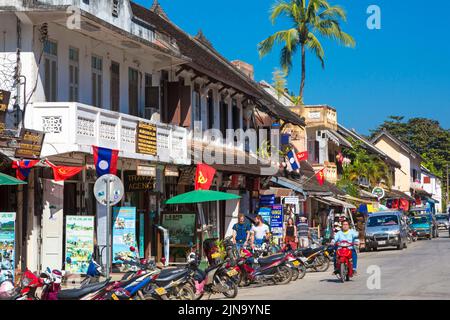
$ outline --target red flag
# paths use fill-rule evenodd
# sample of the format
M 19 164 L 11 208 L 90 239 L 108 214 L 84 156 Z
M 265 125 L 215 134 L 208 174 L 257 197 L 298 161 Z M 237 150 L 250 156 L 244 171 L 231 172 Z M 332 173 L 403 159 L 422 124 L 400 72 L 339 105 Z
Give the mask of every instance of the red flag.
M 298 161 L 306 161 L 308 158 L 308 151 L 303 151 L 305 152 L 299 152 L 296 154 Z
M 322 169 L 316 173 L 316 177 L 318 181 L 321 186 L 324 184 L 325 179 L 324 170 L 326 169 Z
M 53 169 L 54 176 L 54 180 L 57 181 L 63 181 L 68 179 L 72 177 L 82 171 L 84 167 L 61 166 L 57 166 L 45 159 L 45 163 Z
M 205 164 L 197 164 L 196 174 L 195 179 L 195 190 L 209 190 L 210 187 L 214 178 L 214 177 L 216 170 L 213 168 Z

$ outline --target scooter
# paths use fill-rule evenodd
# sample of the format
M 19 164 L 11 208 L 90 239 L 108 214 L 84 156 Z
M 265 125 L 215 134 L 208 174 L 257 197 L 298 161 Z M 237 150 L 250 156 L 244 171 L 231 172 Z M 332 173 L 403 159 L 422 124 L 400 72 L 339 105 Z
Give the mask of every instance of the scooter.
M 330 256 L 329 249 L 323 246 L 314 249 L 310 248 L 298 249 L 293 252 L 294 256 L 298 258 L 304 264 L 307 269 L 312 269 L 318 272 L 324 272 L 328 270 L 330 263 Z
M 343 283 L 350 280 L 353 276 L 353 271 L 352 250 L 348 247 L 356 245 L 355 244 L 344 240 L 336 243 L 337 248 L 336 251 L 336 268 L 339 272 L 337 274 L 338 279 Z
M 260 284 L 269 282 L 273 284 L 286 284 L 291 281 L 293 272 L 291 268 L 288 264 L 288 259 L 286 254 L 284 253 L 275 254 L 267 257 L 259 258 L 254 258 L 251 252 L 245 248 L 241 248 L 241 256 L 237 263 L 237 268 L 239 268 L 240 278 L 240 285 L 247 286 L 253 283 L 260 283 Z

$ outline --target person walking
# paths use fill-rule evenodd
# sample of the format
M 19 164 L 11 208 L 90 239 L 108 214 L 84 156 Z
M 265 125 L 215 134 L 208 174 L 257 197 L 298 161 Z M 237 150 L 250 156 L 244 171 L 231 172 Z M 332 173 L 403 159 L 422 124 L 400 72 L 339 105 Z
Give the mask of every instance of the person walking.
M 297 226 L 298 239 L 300 248 L 308 248 L 309 246 L 309 226 L 306 217 L 300 217 L 300 221 L 298 225 Z
M 244 247 L 248 244 L 250 236 L 251 224 L 247 222 L 244 214 L 240 213 L 238 216 L 238 222 L 234 224 L 233 228 L 233 242 L 236 246 L 236 247 L 239 253 L 241 249 L 242 248 Z
M 289 217 L 288 221 L 287 219 L 286 227 L 284 231 L 284 242 L 286 246 L 286 247 L 290 247 L 292 250 L 296 250 L 297 248 L 298 241 L 297 228 L 295 225 L 293 217 Z
M 252 238 L 251 242 L 253 247 L 256 245 L 258 246 L 262 245 L 265 241 L 269 239 L 270 235 L 270 231 L 268 226 L 264 223 L 261 215 L 257 215 L 255 218 L 255 223 L 252 228 L 251 230 Z

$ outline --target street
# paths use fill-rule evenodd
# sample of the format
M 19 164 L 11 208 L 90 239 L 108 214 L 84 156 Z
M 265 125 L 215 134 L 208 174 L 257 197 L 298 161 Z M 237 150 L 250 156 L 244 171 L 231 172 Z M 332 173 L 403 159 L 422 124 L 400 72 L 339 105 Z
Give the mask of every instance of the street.
M 254 288 L 240 288 L 237 299 L 247 300 L 270 299 L 277 300 L 316 299 L 320 300 L 329 299 L 342 299 L 346 300 L 359 299 L 363 300 L 378 299 L 450 299 L 450 286 L 448 280 L 450 276 L 450 241 L 447 231 L 440 233 L 440 237 L 432 240 L 421 240 L 408 244 L 408 248 L 401 251 L 393 249 L 381 249 L 377 252 L 363 252 L 359 254 L 358 267 L 359 275 L 349 282 L 343 283 L 338 282 L 336 277 L 332 273 L 332 268 L 323 273 L 313 272 L 308 272 L 304 278 L 283 286 L 269 286 Z M 367 280 L 371 275 L 367 273 L 368 267 L 374 265 L 379 266 L 381 271 L 380 289 L 368 289 Z

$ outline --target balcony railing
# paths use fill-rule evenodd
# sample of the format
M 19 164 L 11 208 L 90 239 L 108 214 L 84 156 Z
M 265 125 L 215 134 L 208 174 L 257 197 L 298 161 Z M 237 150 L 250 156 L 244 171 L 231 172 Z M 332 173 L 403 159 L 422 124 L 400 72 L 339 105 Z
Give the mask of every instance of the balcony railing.
M 134 159 L 163 162 L 177 164 L 190 164 L 191 160 L 188 154 L 188 131 L 181 127 L 154 122 L 141 118 L 73 102 L 45 102 L 32 104 L 27 111 L 25 122 L 27 128 L 45 132 L 45 139 L 40 157 L 44 157 L 71 152 L 82 152 L 92 154 L 92 145 L 120 150 L 119 157 Z M 153 156 L 136 152 L 136 139 L 137 127 L 140 122 L 156 125 L 157 155 Z
M 316 172 L 325 168 L 324 172 L 325 176 L 325 180 L 331 183 L 336 183 L 338 178 L 337 169 L 337 167 L 335 163 L 326 161 L 325 162 L 324 164 L 314 164 L 312 165 L 314 169 Z

